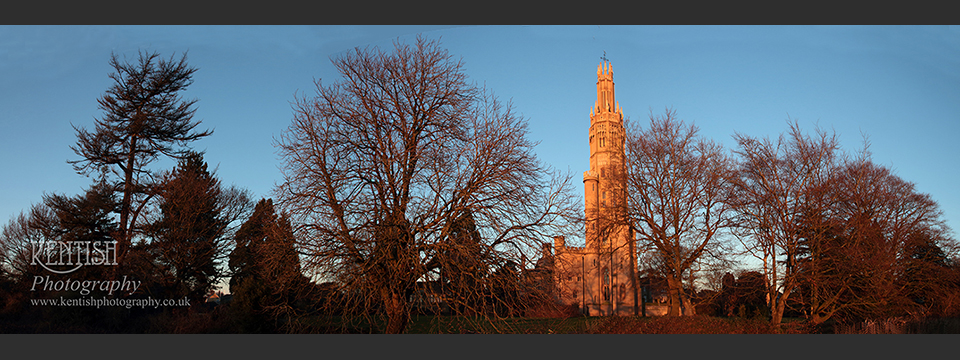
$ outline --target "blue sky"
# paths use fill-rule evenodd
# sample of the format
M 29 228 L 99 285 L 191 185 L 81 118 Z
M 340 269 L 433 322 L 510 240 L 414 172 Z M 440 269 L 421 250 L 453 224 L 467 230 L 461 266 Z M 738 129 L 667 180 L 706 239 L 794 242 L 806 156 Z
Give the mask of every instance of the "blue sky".
M 511 99 L 516 110 L 528 119 L 541 161 L 578 176 L 588 168 L 587 132 L 590 108 L 595 100 L 596 69 L 604 52 L 613 65 L 617 99 L 629 120 L 646 122 L 651 111 L 658 113 L 672 106 L 680 117 L 699 126 L 703 135 L 731 147 L 733 133 L 775 137 L 787 129 L 788 115 L 811 132 L 816 125 L 837 131 L 846 150 L 859 150 L 864 134 L 869 136 L 874 161 L 888 167 L 939 202 L 952 229 L 960 226 L 960 192 L 954 184 L 960 175 L 960 146 L 954 139 L 960 132 L 960 26 L 595 26 L 0 26 L 0 221 L 5 222 L 41 200 L 43 193 L 79 194 L 92 180 L 75 173 L 66 161 L 78 159 L 69 147 L 77 141 L 71 124 L 92 129 L 99 97 L 111 85 L 109 59 L 111 52 L 135 60 L 138 50 L 157 51 L 164 57 L 188 51 L 188 64 L 200 68 L 184 97 L 198 99 L 196 118 L 215 134 L 195 143 L 224 183 L 247 188 L 258 197 L 270 197 L 275 183 L 281 180 L 273 139 L 289 125 L 294 94 L 312 94 L 314 78 L 332 83 L 338 77 L 329 59 L 359 46 L 389 47 L 395 39 L 410 41 L 419 33 L 440 41 L 453 55 L 462 57 L 467 75 L 505 99 Z M 172 168 L 172 161 L 155 162 L 155 169 Z

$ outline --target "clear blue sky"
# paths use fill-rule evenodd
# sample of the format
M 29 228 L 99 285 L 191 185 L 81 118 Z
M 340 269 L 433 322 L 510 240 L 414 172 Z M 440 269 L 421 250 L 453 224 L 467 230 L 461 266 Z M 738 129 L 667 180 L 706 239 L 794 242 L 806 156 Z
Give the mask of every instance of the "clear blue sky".
M 94 118 L 101 116 L 96 100 L 111 85 L 109 59 L 111 51 L 135 60 L 138 50 L 156 51 L 165 57 L 187 51 L 189 64 L 200 68 L 184 97 L 198 99 L 196 117 L 215 134 L 195 143 L 224 182 L 247 188 L 258 197 L 270 197 L 275 183 L 281 180 L 273 139 L 291 123 L 291 102 L 297 92 L 312 94 L 314 77 L 332 82 L 338 77 L 329 59 L 359 46 L 390 47 L 393 39 L 410 40 L 418 33 L 440 41 L 453 55 L 463 57 L 467 74 L 513 104 L 529 121 L 532 138 L 541 142 L 536 151 L 544 162 L 578 176 L 588 168 L 587 132 L 590 108 L 595 100 L 596 69 L 604 52 L 613 64 L 617 99 L 629 119 L 646 122 L 649 114 L 672 106 L 682 118 L 699 126 L 703 134 L 730 147 L 733 133 L 775 137 L 786 129 L 788 115 L 810 131 L 816 125 L 837 131 L 846 150 L 859 149 L 863 134 L 869 135 L 875 162 L 888 166 L 939 202 L 952 229 L 960 227 L 960 191 L 955 184 L 960 174 L 960 144 L 954 140 L 960 132 L 960 26 L 833 27 L 781 26 L 193 26 L 0 26 L 0 221 L 4 223 L 48 193 L 79 194 L 92 180 L 75 173 L 66 161 L 79 158 L 68 147 L 77 141 L 71 124 L 92 129 Z M 174 165 L 168 161 L 155 163 L 157 170 Z

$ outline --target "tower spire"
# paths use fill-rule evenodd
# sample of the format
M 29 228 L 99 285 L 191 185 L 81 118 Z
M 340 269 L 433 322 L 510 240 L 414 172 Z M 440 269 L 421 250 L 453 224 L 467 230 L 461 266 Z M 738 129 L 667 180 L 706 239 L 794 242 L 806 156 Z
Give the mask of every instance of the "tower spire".
M 591 112 L 591 123 L 598 120 L 597 117 L 601 117 L 605 120 L 616 121 L 622 120 L 622 114 L 618 103 L 615 98 L 612 64 L 608 61 L 605 61 L 598 65 L 597 96 L 597 100 L 594 107 Z M 606 60 L 604 56 L 602 59 Z

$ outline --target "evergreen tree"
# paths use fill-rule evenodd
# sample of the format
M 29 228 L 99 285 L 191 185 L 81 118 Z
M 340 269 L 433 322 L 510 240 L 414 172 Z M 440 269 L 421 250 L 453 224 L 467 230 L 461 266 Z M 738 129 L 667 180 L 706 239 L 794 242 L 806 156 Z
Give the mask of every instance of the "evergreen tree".
M 75 196 L 68 196 L 61 194 L 44 195 L 42 205 L 33 207 L 28 218 L 27 225 L 33 231 L 38 231 L 41 237 L 37 240 L 53 241 L 69 244 L 75 242 L 100 243 L 97 248 L 103 248 L 102 244 L 114 241 L 117 227 L 113 215 L 118 205 L 115 195 L 110 186 L 104 181 L 96 182 L 82 194 Z M 104 270 L 112 269 L 112 266 L 83 266 L 65 276 L 75 277 L 80 276 L 105 276 Z M 110 263 L 116 263 L 115 253 L 111 253 Z M 70 266 L 54 269 L 66 272 Z M 32 271 L 41 271 L 35 266 L 30 266 Z M 87 248 L 84 244 L 78 248 Z
M 295 310 L 295 301 L 303 294 L 299 292 L 309 287 L 307 278 L 302 274 L 299 258 L 294 246 L 295 240 L 291 226 L 286 217 L 275 214 L 272 199 L 263 199 L 257 203 L 252 216 L 239 228 L 235 236 L 236 242 L 234 250 L 230 255 L 229 265 L 232 275 L 230 282 L 231 291 L 234 295 L 234 305 L 239 313 L 241 329 L 247 332 L 275 331 L 284 323 L 288 324 Z
M 0 277 L 0 317 L 4 317 L 11 322 L 1 325 L 0 329 L 20 329 L 31 332 L 118 332 L 118 324 L 125 321 L 123 308 L 70 307 L 54 306 L 33 306 L 29 299 L 50 298 L 76 299 L 83 297 L 98 298 L 109 294 L 98 287 L 85 289 L 49 286 L 66 281 L 107 280 L 114 275 L 116 260 L 112 238 L 117 226 L 113 216 L 117 203 L 112 188 L 104 182 L 97 182 L 78 195 L 47 194 L 43 196 L 43 202 L 33 205 L 28 213 L 22 213 L 5 226 L 0 234 L 0 267 L 4 276 Z M 112 296 L 125 296 L 127 292 L 115 291 Z M 52 258 L 46 257 L 44 251 L 50 251 Z
M 146 247 L 164 276 L 161 286 L 170 297 L 187 297 L 199 302 L 212 288 L 221 275 L 220 262 L 225 252 L 226 240 L 223 236 L 227 230 L 230 220 L 223 212 L 224 192 L 218 179 L 209 172 L 201 154 L 193 152 L 182 159 L 172 173 L 166 175 L 158 190 L 160 219 L 149 227 L 154 240 Z
M 942 245 L 937 242 L 944 240 L 939 234 L 928 232 L 915 234 L 908 239 L 902 261 L 904 270 L 899 282 L 903 290 L 903 295 L 929 315 L 946 317 L 957 316 L 960 312 L 960 305 L 956 304 L 956 300 L 960 295 L 960 272 L 955 262 L 948 257 Z
M 104 115 L 96 121 L 94 132 L 75 127 L 77 134 L 77 144 L 71 147 L 82 159 L 68 162 L 81 174 L 99 173 L 105 175 L 112 171 L 119 179 L 115 188 L 123 194 L 119 204 L 118 240 L 121 257 L 131 243 L 131 230 L 136 222 L 139 207 L 134 204 L 136 198 L 144 193 L 151 172 L 145 167 L 162 155 L 180 159 L 188 153 L 188 149 L 178 149 L 197 139 L 210 135 L 211 131 L 193 132 L 199 122 L 192 122 L 195 100 L 182 100 L 178 94 L 192 84 L 192 76 L 197 69 L 187 66 L 185 54 L 180 60 L 159 58 L 159 54 L 141 52 L 137 63 L 121 62 L 115 53 L 111 57 L 110 64 L 116 71 L 109 76 L 115 82 L 98 101 L 100 109 L 104 111 Z

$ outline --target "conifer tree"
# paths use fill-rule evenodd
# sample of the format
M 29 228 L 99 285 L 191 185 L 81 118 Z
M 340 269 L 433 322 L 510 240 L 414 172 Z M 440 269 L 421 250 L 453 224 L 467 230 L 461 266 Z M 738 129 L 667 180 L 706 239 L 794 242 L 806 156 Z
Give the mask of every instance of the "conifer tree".
M 187 155 L 172 172 L 166 175 L 157 192 L 159 199 L 160 219 L 149 226 L 153 239 L 148 248 L 165 278 L 163 286 L 171 297 L 186 296 L 199 302 L 221 276 L 220 262 L 224 256 L 227 244 L 224 235 L 231 220 L 225 210 L 225 193 L 218 179 L 209 172 L 201 154 L 193 152 Z
M 196 100 L 182 100 L 179 94 L 192 83 L 192 76 L 198 69 L 187 66 L 185 53 L 180 60 L 159 58 L 159 54 L 140 52 L 138 63 L 122 62 L 115 53 L 111 56 L 110 65 L 116 71 L 108 76 L 115 82 L 98 101 L 100 109 L 104 111 L 104 115 L 96 120 L 94 132 L 74 126 L 77 133 L 77 143 L 70 148 L 83 159 L 69 161 L 78 173 L 86 174 L 97 173 L 104 175 L 112 173 L 117 177 L 116 190 L 122 193 L 119 206 L 119 230 L 117 236 L 121 257 L 130 244 L 131 232 L 141 207 L 135 205 L 135 198 L 145 193 L 145 185 L 149 180 L 151 172 L 146 165 L 162 156 L 181 158 L 187 154 L 188 149 L 181 149 L 194 140 L 210 135 L 211 131 L 194 132 L 194 128 L 200 123 L 193 121 Z
M 294 312 L 294 303 L 297 299 L 300 291 L 305 289 L 308 282 L 306 277 L 302 274 L 299 258 L 294 246 L 295 239 L 291 226 L 286 217 L 275 214 L 272 199 L 262 199 L 257 204 L 250 218 L 240 227 L 235 236 L 236 242 L 234 250 L 230 255 L 229 265 L 232 275 L 230 282 L 231 291 L 235 296 L 235 302 L 240 314 L 242 330 L 252 332 L 273 331 L 277 329 L 278 323 L 288 321 Z
M 3 228 L 0 238 L 0 266 L 11 280 L 29 285 L 33 275 L 43 274 L 56 276 L 31 263 L 35 244 L 41 241 L 66 242 L 81 242 L 112 241 L 111 235 L 116 229 L 117 225 L 112 216 L 117 204 L 113 191 L 107 184 L 101 181 L 93 184 L 82 194 L 74 196 L 59 194 L 44 195 L 42 202 L 33 206 L 29 213 L 22 213 Z M 104 267 L 100 266 L 78 268 L 70 272 L 70 276 L 94 276 L 92 272 L 102 271 Z M 72 266 L 53 266 L 54 270 L 71 270 Z

